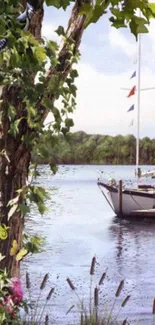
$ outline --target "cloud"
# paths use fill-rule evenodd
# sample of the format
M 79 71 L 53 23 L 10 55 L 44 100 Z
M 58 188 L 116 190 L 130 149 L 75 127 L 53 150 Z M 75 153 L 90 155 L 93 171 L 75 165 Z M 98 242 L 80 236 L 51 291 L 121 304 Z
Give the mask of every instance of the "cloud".
M 116 29 L 112 27 L 110 28 L 109 37 L 109 42 L 112 47 L 118 47 L 123 53 L 129 57 L 134 57 L 136 54 L 136 43 L 133 37 L 133 42 L 129 41 L 122 33 L 121 31 Z
M 137 45 L 134 37 L 128 30 L 116 30 L 115 28 L 109 27 L 109 23 L 104 20 L 93 26 L 92 31 L 88 30 L 85 34 L 81 47 L 82 55 L 81 62 L 78 66 L 79 73 L 79 77 L 76 83 L 78 87 L 77 100 L 77 108 L 73 116 L 75 125 L 72 131 L 81 130 L 91 133 L 109 134 L 113 135 L 134 133 L 132 134 L 136 135 L 136 110 L 126 113 L 132 104 L 136 103 L 136 96 L 132 96 L 129 100 L 127 97 L 128 92 L 120 88 L 125 87 L 131 89 L 136 82 L 135 78 L 130 80 L 130 76 L 137 67 L 132 64 L 137 55 Z M 155 22 L 153 19 L 149 27 L 150 33 L 142 36 L 142 60 L 141 83 L 142 88 L 155 86 L 154 56 L 155 52 Z M 140 132 L 141 136 L 146 136 L 155 137 L 155 129 L 154 125 L 155 117 L 155 90 L 150 90 L 141 92 L 141 110 L 140 115 L 141 119 L 140 128 Z M 52 34 L 56 28 L 54 20 L 53 26 L 47 20 L 43 27 L 43 33 L 50 39 Z M 132 119 L 134 119 L 134 127 L 128 127 Z
M 77 83 L 78 88 L 77 103 L 77 108 L 73 116 L 74 122 L 75 123 L 74 130 L 83 130 L 89 133 L 111 134 L 112 135 L 132 133 L 136 135 L 136 110 L 127 113 L 128 108 L 135 102 L 136 105 L 136 96 L 132 96 L 131 98 L 127 99 L 128 91 L 122 90 L 121 87 L 126 87 L 130 89 L 133 85 L 134 81 L 129 79 L 130 73 L 118 75 L 109 76 L 99 72 L 94 69 L 88 64 L 79 64 L 79 77 Z M 141 92 L 141 136 L 147 136 L 155 137 L 154 125 L 155 115 L 155 91 L 153 90 Z M 143 88 L 155 85 L 155 75 L 152 74 L 150 70 L 146 70 L 143 75 L 141 87 Z M 134 119 L 134 127 L 129 129 L 129 125 L 132 119 Z

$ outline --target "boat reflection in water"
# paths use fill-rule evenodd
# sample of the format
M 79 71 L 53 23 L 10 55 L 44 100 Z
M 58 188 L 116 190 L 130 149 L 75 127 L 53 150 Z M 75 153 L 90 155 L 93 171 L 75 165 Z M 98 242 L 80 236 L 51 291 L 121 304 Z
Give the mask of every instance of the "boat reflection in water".
M 117 279 L 125 279 L 126 283 L 125 286 L 127 294 L 131 294 L 131 299 L 129 305 L 127 308 L 128 317 L 131 321 L 138 320 L 138 324 L 147 324 L 152 324 L 152 304 L 155 294 L 155 220 L 150 218 L 141 219 L 137 218 L 123 219 L 116 217 L 112 220 L 112 224 L 109 228 L 109 235 L 114 243 L 113 259 L 111 259 L 111 266 L 108 270 L 115 270 L 111 276 Z

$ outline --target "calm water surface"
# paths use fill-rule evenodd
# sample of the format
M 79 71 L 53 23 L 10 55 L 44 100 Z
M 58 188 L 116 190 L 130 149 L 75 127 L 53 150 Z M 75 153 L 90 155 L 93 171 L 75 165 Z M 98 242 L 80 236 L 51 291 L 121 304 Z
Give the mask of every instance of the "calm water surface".
M 136 324 L 136 319 L 140 319 L 138 324 L 152 324 L 152 301 L 155 296 L 155 220 L 148 219 L 130 220 L 122 220 L 117 218 L 106 202 L 96 183 L 99 171 L 103 169 L 110 172 L 112 177 L 131 178 L 135 175 L 133 167 L 125 166 L 121 167 L 101 166 L 60 166 L 57 174 L 54 177 L 47 166 L 40 166 L 40 175 L 35 183 L 45 187 L 49 191 L 50 197 L 47 201 L 48 211 L 42 218 L 35 209 L 29 218 L 27 224 L 27 229 L 34 234 L 39 234 L 46 238 L 46 242 L 45 251 L 27 259 L 23 265 L 23 273 L 27 270 L 30 272 L 35 294 L 37 294 L 40 280 L 45 273 L 49 272 L 50 278 L 47 291 L 54 285 L 56 292 L 49 307 L 49 313 L 53 316 L 53 321 L 58 324 L 62 322 L 76 324 L 76 313 L 72 313 L 66 316 L 67 310 L 78 301 L 66 283 L 66 278 L 70 277 L 77 288 L 80 297 L 87 302 L 89 295 L 89 285 L 90 281 L 89 274 L 90 263 L 93 256 L 96 255 L 98 263 L 94 279 L 94 283 L 98 281 L 102 273 L 108 268 L 108 276 L 103 286 L 101 295 L 103 303 L 106 295 L 106 308 L 110 307 L 114 298 L 114 294 L 119 283 L 119 281 L 125 278 L 125 288 L 121 298 L 121 302 L 126 295 L 131 294 L 131 300 L 124 309 L 122 314 L 122 318 L 127 315 L 132 324 Z

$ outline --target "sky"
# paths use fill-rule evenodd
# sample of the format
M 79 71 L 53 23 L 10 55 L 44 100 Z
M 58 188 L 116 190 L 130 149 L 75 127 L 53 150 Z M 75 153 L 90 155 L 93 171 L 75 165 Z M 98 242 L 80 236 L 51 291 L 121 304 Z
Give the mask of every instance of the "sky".
M 95 24 L 91 24 L 84 33 L 80 47 L 81 57 L 77 67 L 79 75 L 76 82 L 77 88 L 77 105 L 76 110 L 73 114 L 74 126 L 71 130 L 72 132 L 82 130 L 90 134 L 106 134 L 114 136 L 118 134 L 126 135 L 127 134 L 137 134 L 137 126 L 136 122 L 137 118 L 136 108 L 130 112 L 127 111 L 137 100 L 136 96 L 127 97 L 129 91 L 121 88 L 126 88 L 131 89 L 136 83 L 136 78 L 130 79 L 132 73 L 136 70 L 137 66 L 136 60 L 137 56 L 137 44 L 135 38 L 128 29 L 116 29 L 112 27 L 106 15 Z M 155 20 L 152 20 L 150 25 L 148 34 L 142 35 L 141 40 L 141 88 L 155 87 Z M 141 92 L 140 99 L 140 137 L 146 137 L 155 138 L 155 89 Z M 45 15 L 43 25 L 42 35 L 46 38 L 59 41 L 57 34 L 54 32 L 60 24 L 66 28 L 71 9 L 70 7 L 65 13 L 63 10 L 58 10 L 52 7 L 45 7 Z

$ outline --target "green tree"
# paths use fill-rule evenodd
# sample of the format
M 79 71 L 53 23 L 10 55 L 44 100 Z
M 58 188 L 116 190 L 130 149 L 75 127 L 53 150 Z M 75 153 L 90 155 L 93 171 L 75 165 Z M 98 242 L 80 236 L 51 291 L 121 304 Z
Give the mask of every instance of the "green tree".
M 84 30 L 91 23 L 96 23 L 98 19 L 106 14 L 107 9 L 111 13 L 109 19 L 112 25 L 117 28 L 129 26 L 133 34 L 142 33 L 147 32 L 147 26 L 153 7 L 148 4 L 147 0 L 130 0 L 126 1 L 116 0 L 76 0 L 72 1 L 68 0 L 63 1 L 59 0 L 46 0 L 47 5 L 65 9 L 73 2 L 71 14 L 66 31 L 62 26 L 58 26 L 57 33 L 62 36 L 63 40 L 61 47 L 52 41 L 44 42 L 41 37 L 41 29 L 44 12 L 43 5 L 44 1 L 40 0 L 40 8 L 33 16 L 28 32 L 24 32 L 20 27 L 16 19 L 21 8 L 21 5 L 18 0 L 6 0 L 1 2 L 0 12 L 1 18 L 0 34 L 1 38 L 7 38 L 7 46 L 0 54 L 0 83 L 2 90 L 0 105 L 0 211 L 1 218 L 0 222 L 8 227 L 8 237 L 0 242 L 1 252 L 5 257 L 0 263 L 0 268 L 7 268 L 10 275 L 18 275 L 20 263 L 17 263 L 15 256 L 10 256 L 10 250 L 13 239 L 17 242 L 19 250 L 22 244 L 22 239 L 24 220 L 24 216 L 28 208 L 25 202 L 27 197 L 37 203 L 40 211 L 43 212 L 43 190 L 27 184 L 28 175 L 30 166 L 32 148 L 38 144 L 42 134 L 43 127 L 43 123 L 49 112 L 52 112 L 53 120 L 51 131 L 54 135 L 60 132 L 66 134 L 74 123 L 67 115 L 73 111 L 75 103 L 76 88 L 74 84 L 74 80 L 77 75 L 76 70 L 72 68 L 73 64 L 77 62 L 78 56 L 78 50 Z M 63 100 L 64 107 L 60 110 L 56 107 L 55 102 L 60 96 Z M 137 9 L 141 10 L 144 18 L 137 16 Z M 47 61 L 50 66 L 48 72 L 46 72 L 46 67 Z M 22 5 L 25 6 L 25 1 L 23 0 Z
M 146 137 L 142 139 L 140 149 L 140 159 L 142 164 L 146 164 L 144 163 L 151 164 L 152 162 L 151 147 L 151 140 L 147 137 Z

